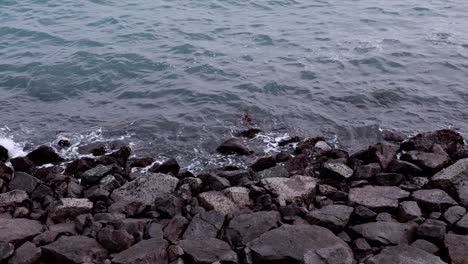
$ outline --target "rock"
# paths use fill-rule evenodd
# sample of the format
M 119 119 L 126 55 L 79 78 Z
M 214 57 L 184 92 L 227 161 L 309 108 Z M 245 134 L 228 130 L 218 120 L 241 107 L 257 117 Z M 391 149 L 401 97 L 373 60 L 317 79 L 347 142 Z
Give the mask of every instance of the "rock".
M 8 149 L 7 149 L 4 147 L 0 145 L 0 161 L 4 162 L 8 160 L 9 155 L 8 154 Z
M 250 193 L 249 189 L 248 189 L 244 187 L 230 187 L 228 188 L 227 188 L 223 191 L 224 195 L 234 202 L 239 208 L 244 208 L 249 207 L 252 203 L 250 199 L 249 193 Z
M 13 245 L 10 243 L 5 242 L 1 241 L 0 244 L 0 261 L 6 260 L 7 259 L 11 256 L 13 255 L 14 251 L 15 250 Z
M 207 264 L 216 262 L 226 264 L 237 264 L 238 262 L 237 255 L 230 247 L 226 242 L 217 239 L 213 239 L 197 240 L 180 240 L 179 245 L 183 250 L 189 261 L 188 263 L 201 264 Z
M 137 203 L 143 206 L 152 206 L 156 198 L 163 197 L 172 193 L 173 193 L 179 181 L 178 179 L 172 176 L 164 174 L 143 174 L 134 180 L 123 185 L 112 192 L 111 199 L 115 202 L 110 207 L 110 212 L 120 212 L 125 211 L 125 208 L 133 203 Z
M 440 264 L 446 264 L 440 258 L 420 249 L 407 245 L 398 245 L 400 246 L 390 247 L 385 249 L 379 254 L 375 256 L 368 259 L 365 263 L 368 264 L 400 264 L 404 263 L 411 264 L 423 263 Z
M 84 172 L 81 176 L 82 182 L 86 184 L 94 184 L 98 182 L 106 175 L 111 172 L 112 168 L 112 166 L 105 166 L 101 164 L 100 164 L 95 167 Z
M 203 185 L 204 183 L 206 189 L 211 190 L 220 191 L 231 186 L 229 180 L 225 178 L 219 176 L 213 173 L 209 173 L 205 174 L 202 174 L 197 177 L 203 181 Z
M 231 185 L 238 186 L 244 185 L 250 181 L 251 177 L 250 173 L 246 170 L 233 170 L 231 171 L 222 171 L 218 173 L 218 176 L 228 179 L 231 184 Z
M 436 255 L 439 253 L 439 248 L 434 244 L 426 240 L 420 239 L 417 240 L 410 245 L 413 247 L 418 248 L 427 252 L 431 254 Z
M 373 177 L 382 171 L 379 163 L 369 163 L 369 164 L 358 166 L 354 172 L 353 178 L 358 179 L 368 179 Z
M 237 215 L 231 220 L 226 230 L 226 236 L 228 240 L 231 245 L 240 246 L 244 246 L 244 245 L 268 231 L 277 227 L 281 221 L 281 217 L 279 213 L 275 211 L 261 211 L 252 213 Z
M 175 216 L 176 215 L 181 213 L 181 209 L 183 205 L 182 201 L 177 197 L 173 195 L 169 195 L 165 197 L 159 197 L 155 199 L 155 210 L 163 216 L 171 218 Z
M 262 179 L 261 183 L 264 188 L 280 199 L 286 200 L 305 199 L 305 200 L 314 198 L 316 193 L 317 180 L 311 177 L 301 176 L 294 176 L 290 178 L 280 178 L 282 177 Z
M 211 238 L 216 238 L 222 227 L 224 223 L 225 218 L 224 214 L 217 211 L 211 210 L 213 211 L 203 212 L 195 215 L 188 226 L 183 235 L 183 240 L 199 240 Z
M 409 193 L 397 187 L 391 186 L 371 186 L 370 185 L 360 188 L 352 188 L 349 193 L 349 200 L 352 204 L 356 204 L 365 206 L 375 211 L 380 212 L 388 210 L 397 209 L 398 207 L 398 200 L 408 197 Z
M 73 264 L 96 263 L 102 263 L 107 256 L 107 252 L 95 239 L 84 236 L 62 236 L 56 241 L 48 245 L 42 246 L 42 260 L 46 263 L 68 263 Z
M 40 222 L 33 220 L 26 219 L 22 218 L 10 219 L 0 219 L 0 242 L 5 242 L 15 244 L 20 244 L 23 242 L 32 238 L 43 231 L 43 228 Z
M 360 206 L 355 207 L 355 209 L 353 213 L 352 218 L 353 223 L 361 223 L 370 222 L 374 220 L 377 214 L 375 212 L 364 206 L 358 205 Z
M 198 198 L 200 202 L 200 204 L 208 210 L 215 210 L 225 214 L 233 213 L 239 209 L 236 204 L 222 193 L 223 192 L 213 191 L 210 191 L 199 194 Z
M 36 149 L 28 154 L 26 157 L 33 162 L 36 166 L 40 166 L 46 164 L 53 163 L 51 164 L 56 164 L 64 160 L 56 153 L 54 149 L 48 146 L 41 146 Z
M 156 164 L 151 168 L 148 170 L 151 172 L 157 173 L 170 174 L 174 176 L 177 176 L 180 170 L 180 166 L 177 161 L 176 159 L 170 159 L 161 164 Z
M 377 185 L 384 186 L 396 186 L 400 184 L 404 180 L 404 176 L 402 174 L 394 173 L 380 173 L 375 176 L 375 182 Z
M 7 181 L 11 180 L 11 179 L 13 172 L 12 168 L 6 166 L 4 162 L 0 161 L 0 179 Z
M 458 233 L 463 234 L 468 234 L 468 214 L 465 214 L 456 224 L 455 229 Z
M 182 235 L 184 231 L 189 223 L 187 219 L 181 215 L 177 215 L 169 221 L 169 223 L 163 228 L 164 237 L 172 243 L 175 244 L 179 239 Z
M 269 156 L 267 157 L 263 157 L 256 160 L 251 166 L 252 170 L 256 171 L 256 172 L 271 168 L 275 166 L 276 166 L 276 159 L 273 157 Z
M 464 181 L 468 181 L 468 158 L 459 160 L 454 164 L 442 170 L 437 173 L 432 177 L 431 176 L 431 181 L 433 184 L 435 186 L 445 190 L 449 190 L 455 188 L 455 186 Z
M 15 207 L 24 203 L 29 200 L 29 196 L 28 195 L 25 191 L 19 190 L 14 190 L 12 191 L 0 194 L 0 208 L 2 208 Z
M 137 219 L 131 218 L 127 218 L 123 219 L 117 220 L 112 223 L 114 225 L 115 229 L 121 230 L 125 230 L 126 231 L 134 237 L 136 241 L 138 241 L 142 239 L 145 232 L 145 229 L 147 225 L 151 220 L 152 219 L 141 218 Z
M 417 201 L 421 208 L 430 211 L 437 211 L 441 212 L 448 208 L 452 206 L 457 205 L 456 201 L 445 192 L 439 189 L 427 189 L 421 190 L 416 191 L 412 194 L 412 198 Z
M 22 172 L 15 172 L 15 174 L 11 181 L 10 180 L 9 186 L 10 190 L 21 190 L 25 191 L 29 194 L 33 192 L 36 187 L 39 183 L 38 179 L 26 173 Z
M 412 241 L 415 233 L 417 225 L 413 224 L 409 224 L 394 222 L 374 222 L 353 226 L 351 229 L 365 238 L 370 241 L 384 245 L 397 245 L 403 243 L 408 243 Z
M 17 172 L 22 172 L 29 173 L 33 173 L 35 168 L 35 164 L 26 157 L 15 157 L 17 158 L 10 159 L 10 163 L 11 163 L 16 173 Z
M 335 177 L 343 179 L 347 179 L 354 175 L 354 171 L 346 165 L 341 163 L 330 162 L 326 162 L 323 166 L 323 168 L 321 172 L 321 176 L 324 177 Z
M 37 246 L 30 242 L 26 242 L 18 248 L 15 252 L 11 259 L 7 262 L 10 264 L 33 264 L 37 262 L 40 259 L 41 255 L 41 248 L 35 247 Z
M 152 239 L 140 241 L 140 242 L 125 250 L 117 254 L 113 255 L 112 263 L 121 264 L 139 264 L 143 263 L 160 264 L 167 264 L 168 262 L 167 250 L 168 245 L 167 241 L 162 239 L 152 238 Z
M 444 220 L 448 223 L 452 225 L 454 224 L 464 216 L 467 212 L 467 211 L 464 207 L 460 206 L 455 206 L 448 208 L 443 215 Z
M 446 225 L 443 221 L 432 219 L 427 219 L 424 223 L 419 226 L 417 230 L 417 235 L 421 238 L 436 242 L 441 241 L 443 240 L 446 232 Z
M 399 212 L 398 214 L 400 222 L 407 222 L 412 220 L 417 219 L 422 217 L 422 212 L 417 203 L 418 202 L 410 201 L 405 201 L 401 203 L 400 204 L 399 208 Z
M 286 169 L 284 165 L 278 165 L 271 168 L 260 171 L 255 174 L 255 180 L 261 180 L 267 178 L 282 177 L 286 178 L 289 177 L 289 173 L 287 169 Z
M 53 220 L 57 222 L 62 222 L 68 219 L 73 219 L 79 215 L 83 214 L 90 213 L 93 207 L 93 203 L 89 199 L 71 198 L 62 198 L 59 204 L 52 208 L 50 212 L 50 215 Z
M 438 130 L 438 131 L 422 133 L 415 136 L 406 141 L 401 144 L 402 149 L 407 151 L 412 150 L 426 151 L 430 151 L 436 143 L 441 146 L 447 153 L 451 154 L 457 147 L 457 145 L 463 145 L 464 143 L 463 137 L 457 132 L 448 129 Z
M 332 263 L 349 264 L 354 263 L 353 253 L 347 244 L 328 230 L 319 226 L 307 225 L 284 225 L 280 227 L 267 232 L 247 244 L 252 253 L 253 263 L 304 263 L 311 264 L 315 263 L 319 264 Z
M 412 163 L 405 161 L 396 159 L 391 162 L 387 168 L 387 171 L 390 172 L 397 173 L 405 175 L 421 175 L 423 171 L 421 168 Z
M 146 231 L 147 236 L 150 238 L 154 238 L 163 239 L 164 233 L 163 235 L 162 225 L 158 223 L 152 222 L 148 227 Z
M 402 160 L 407 161 L 413 163 L 424 170 L 428 172 L 436 172 L 445 167 L 450 161 L 449 157 L 443 150 L 437 153 L 417 151 L 410 151 L 402 155 L 401 158 Z
M 248 155 L 252 152 L 245 146 L 244 146 L 242 142 L 238 139 L 234 138 L 230 138 L 223 143 L 216 149 L 219 153 L 227 155 L 233 154 L 244 155 Z
M 376 221 L 379 222 L 397 222 L 393 215 L 387 212 L 381 212 L 383 213 L 379 213 L 376 217 Z
M 372 155 L 376 157 L 372 160 L 374 160 L 378 161 L 381 166 L 382 170 L 386 170 L 389 165 L 396 157 L 397 153 L 399 150 L 399 145 L 394 144 L 386 142 L 382 142 L 369 147 L 369 152 L 374 154 Z
M 347 225 L 352 213 L 353 213 L 354 209 L 355 208 L 343 205 L 329 205 L 323 207 L 320 209 L 312 211 L 306 216 L 306 219 L 310 224 L 322 226 L 328 228 L 332 230 L 341 230 Z
M 124 230 L 114 230 L 111 228 L 107 227 L 100 230 L 97 235 L 97 240 L 104 248 L 110 252 L 119 252 L 124 250 L 128 248 L 132 245 L 134 241 L 134 237 Z
M 154 159 L 150 157 L 145 157 L 141 158 L 133 157 L 135 158 L 131 158 L 127 161 L 129 162 L 129 166 L 133 168 L 133 167 L 142 168 L 147 167 L 154 163 L 155 161 Z
M 468 209 L 468 181 L 464 181 L 456 186 L 456 191 L 460 204 L 464 206 L 464 207 Z
M 249 129 L 239 132 L 239 136 L 245 137 L 250 139 L 255 138 L 258 133 L 262 132 L 263 131 L 257 128 L 249 128 Z
M 40 246 L 54 242 L 59 235 L 59 233 L 57 232 L 48 230 L 34 237 L 34 238 L 32 241 L 35 245 Z
M 448 254 L 450 258 L 452 264 L 468 264 L 468 250 L 467 252 L 468 244 L 468 236 L 466 235 L 446 234 L 444 242 L 445 246 L 448 250 Z

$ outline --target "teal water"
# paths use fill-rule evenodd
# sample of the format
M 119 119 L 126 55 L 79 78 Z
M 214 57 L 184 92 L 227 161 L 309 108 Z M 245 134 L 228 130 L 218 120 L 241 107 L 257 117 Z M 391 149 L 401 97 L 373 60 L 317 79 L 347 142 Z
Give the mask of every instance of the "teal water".
M 468 2 L 464 0 L 433 0 L 429 1 L 401 0 L 384 1 L 378 0 L 138 0 L 117 1 L 113 0 L 54 1 L 44 0 L 0 0 L 0 124 L 5 134 L 36 144 L 53 141 L 60 134 L 86 135 L 100 127 L 107 137 L 124 136 L 132 141 L 136 149 L 151 153 L 182 156 L 190 152 L 207 153 L 235 128 L 242 127 L 241 117 L 247 112 L 266 131 L 280 135 L 285 132 L 303 135 L 324 134 L 350 144 L 363 138 L 376 138 L 381 128 L 411 132 L 452 126 L 463 132 L 468 132 L 467 112 L 468 94 Z

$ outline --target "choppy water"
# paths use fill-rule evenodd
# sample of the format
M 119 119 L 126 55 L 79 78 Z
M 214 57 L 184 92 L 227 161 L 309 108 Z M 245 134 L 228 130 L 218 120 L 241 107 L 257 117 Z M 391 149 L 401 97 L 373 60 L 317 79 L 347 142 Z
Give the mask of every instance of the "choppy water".
M 85 0 L 81 1 L 17 0 L 0 0 L 0 120 L 4 133 L 18 141 L 31 141 L 35 144 L 53 141 L 59 133 L 72 137 L 81 134 L 85 138 L 100 127 L 107 138 L 124 136 L 134 143 L 135 149 L 155 154 L 185 157 L 187 153 L 208 153 L 235 127 L 241 126 L 241 116 L 250 112 L 256 123 L 266 131 L 279 135 L 285 132 L 303 135 L 325 134 L 351 144 L 364 138 L 377 138 L 379 127 L 410 132 L 453 126 L 464 132 L 468 132 L 468 0 L 341 0 Z

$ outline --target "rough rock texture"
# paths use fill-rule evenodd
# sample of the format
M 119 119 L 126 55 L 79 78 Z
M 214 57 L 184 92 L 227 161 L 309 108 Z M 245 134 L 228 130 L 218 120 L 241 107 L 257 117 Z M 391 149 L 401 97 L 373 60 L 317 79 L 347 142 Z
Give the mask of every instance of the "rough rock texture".
M 341 163 L 332 162 L 328 162 L 324 164 L 323 168 L 322 175 L 324 174 L 333 177 L 340 177 L 346 179 L 350 178 L 354 173 L 354 171 L 346 165 Z
M 231 200 L 227 197 L 221 192 L 215 191 L 208 191 L 210 192 L 206 192 L 199 194 L 199 196 L 200 204 L 206 208 L 208 210 L 215 210 L 225 214 L 233 213 L 239 209 L 237 205 Z
M 279 225 L 281 218 L 280 214 L 275 211 L 261 211 L 256 213 L 243 214 L 236 216 L 231 220 L 226 230 L 226 235 L 229 242 L 233 245 L 240 246 L 245 245 L 252 240 L 258 237 L 264 233 L 270 230 L 275 228 Z
M 29 198 L 28 194 L 24 191 L 20 190 L 13 190 L 11 191 L 0 194 L 0 208 L 11 207 L 13 207 L 23 203 L 29 199 Z
M 465 214 L 456 224 L 455 228 L 458 233 L 463 234 L 468 234 L 468 214 Z
M 464 207 L 460 206 L 454 206 L 449 208 L 444 212 L 443 217 L 446 222 L 450 224 L 454 224 L 464 216 L 467 212 L 467 211 Z
M 261 183 L 265 189 L 272 193 L 276 197 L 286 200 L 303 199 L 310 199 L 314 197 L 316 193 L 317 180 L 311 177 L 299 176 L 294 176 L 290 178 L 284 178 L 280 177 L 263 179 Z
M 464 181 L 468 181 L 468 158 L 466 159 L 462 159 L 457 161 L 457 162 L 443 170 L 440 171 L 430 178 L 434 185 L 442 189 L 447 190 L 455 186 Z
M 23 242 L 28 239 L 32 238 L 43 231 L 43 227 L 41 223 L 37 221 L 22 218 L 10 219 L 0 219 L 0 242 L 6 242 L 14 244 Z
M 367 260 L 365 264 L 417 264 L 421 263 L 442 264 L 446 264 L 439 257 L 435 256 L 415 247 L 407 245 L 398 245 L 400 246 L 390 247 L 385 249 L 379 254 Z
M 91 212 L 93 207 L 93 203 L 89 199 L 67 198 L 62 198 L 59 204 L 51 209 L 51 217 L 54 221 L 61 222 L 67 219 L 73 219 L 79 215 L 84 214 Z
M 35 247 L 37 246 L 30 242 L 26 242 L 17 249 L 12 257 L 9 261 L 8 263 L 11 264 L 33 264 L 35 263 L 40 259 L 42 251 L 41 248 Z
M 112 262 L 118 264 L 140 264 L 144 263 L 161 264 L 168 264 L 168 259 L 166 250 L 168 246 L 168 242 L 162 239 L 154 238 L 148 240 L 144 240 L 121 252 L 112 256 Z
M 16 172 L 14 176 L 10 182 L 9 185 L 10 190 L 22 190 L 27 192 L 28 193 L 32 193 L 36 187 L 39 183 L 38 179 L 26 173 L 22 172 Z
M 73 264 L 96 263 L 102 263 L 107 256 L 107 252 L 95 239 L 84 236 L 62 236 L 55 242 L 42 247 L 42 255 L 41 259 L 47 263 L 69 263 Z
M 237 255 L 230 247 L 227 243 L 221 240 L 217 239 L 207 239 L 203 240 L 181 240 L 178 245 L 183 249 L 184 253 L 184 258 L 186 258 L 189 263 L 201 264 L 205 264 L 214 263 L 218 261 L 221 263 L 231 264 L 235 264 L 238 262 Z
M 416 231 L 416 225 L 412 224 L 407 224 L 395 222 L 374 222 L 370 223 L 367 223 L 355 226 L 352 227 L 352 230 L 365 238 L 369 241 L 376 242 L 385 245 L 397 245 L 403 243 L 408 243 L 412 241 Z
M 444 242 L 445 246 L 448 250 L 449 255 L 452 264 L 468 264 L 468 250 L 467 252 L 468 244 L 468 235 L 446 234 Z
M 417 203 L 418 202 L 410 201 L 405 201 L 401 203 L 400 203 L 398 216 L 399 214 L 399 219 L 401 222 L 405 222 L 422 217 L 422 212 Z
M 347 225 L 352 213 L 353 213 L 354 209 L 353 207 L 342 205 L 329 205 L 321 208 L 321 209 L 310 212 L 306 217 L 307 220 L 310 224 L 322 226 L 334 230 L 339 230 L 343 228 Z
M 428 211 L 437 211 L 442 212 L 446 209 L 452 206 L 457 205 L 456 201 L 445 192 L 439 189 L 429 189 L 425 190 L 420 190 L 416 191 L 412 194 L 412 198 L 417 201 L 420 206 Z
M 463 181 L 465 182 L 459 183 L 456 187 L 456 191 L 460 204 L 464 206 L 466 208 L 468 208 L 468 181 Z
M 227 140 L 218 147 L 216 150 L 222 154 L 226 154 L 227 155 L 232 154 L 245 155 L 249 155 L 251 152 L 240 140 L 235 138 L 232 138 Z
M 200 213 L 193 217 L 193 218 L 185 231 L 183 235 L 183 239 L 188 240 L 198 240 L 212 238 L 216 238 L 221 229 L 223 225 L 225 220 L 225 216 L 224 214 L 214 210 L 206 212 Z
M 55 164 L 64 160 L 56 153 L 54 149 L 48 146 L 41 146 L 36 149 L 28 154 L 26 157 L 30 160 L 36 165 L 39 166 L 50 163 Z
M 351 188 L 349 195 L 349 201 L 354 204 L 362 205 L 379 212 L 398 208 L 398 201 L 409 196 L 409 192 L 403 190 L 397 187 L 391 186 L 369 186 L 371 185 L 360 188 Z

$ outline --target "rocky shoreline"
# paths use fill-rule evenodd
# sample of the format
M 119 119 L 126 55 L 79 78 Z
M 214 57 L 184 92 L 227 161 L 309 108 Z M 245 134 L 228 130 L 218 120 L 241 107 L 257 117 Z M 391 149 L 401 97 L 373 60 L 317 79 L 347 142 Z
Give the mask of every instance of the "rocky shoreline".
M 240 137 L 252 138 L 260 131 L 251 129 L 225 141 L 216 150 L 223 155 L 245 155 L 252 161 L 248 169 L 231 166 L 211 169 L 197 175 L 181 168 L 174 158 L 159 164 L 151 158 L 131 158 L 131 149 L 124 145 L 111 153 L 106 145 L 97 145 L 87 150 L 89 156 L 70 161 L 59 156 L 56 149 L 69 147 L 69 142 L 63 140 L 56 146 L 41 146 L 23 157 L 9 158 L 8 151 L 0 145 L 0 263 L 148 263 L 195 264 L 222 263 L 233 264 L 267 263 L 342 264 L 363 263 L 445 263 L 468 264 L 468 147 L 459 133 L 449 130 L 423 133 L 407 139 L 395 134 L 387 135 L 386 140 L 353 154 L 334 147 L 320 137 L 306 138 L 293 137 L 283 140 L 280 145 L 290 145 L 290 151 L 283 151 L 274 156 L 257 156 Z

